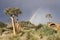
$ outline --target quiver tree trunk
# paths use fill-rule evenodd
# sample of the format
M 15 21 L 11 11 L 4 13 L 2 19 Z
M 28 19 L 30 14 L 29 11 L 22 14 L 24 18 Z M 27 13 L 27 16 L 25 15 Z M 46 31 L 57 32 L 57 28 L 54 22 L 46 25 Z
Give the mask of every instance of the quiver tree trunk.
M 16 31 L 14 19 L 14 15 L 11 16 L 12 24 L 13 30 L 13 34 L 16 35 Z
M 19 25 L 18 20 L 17 18 L 17 22 L 16 29 L 18 33 L 19 30 Z

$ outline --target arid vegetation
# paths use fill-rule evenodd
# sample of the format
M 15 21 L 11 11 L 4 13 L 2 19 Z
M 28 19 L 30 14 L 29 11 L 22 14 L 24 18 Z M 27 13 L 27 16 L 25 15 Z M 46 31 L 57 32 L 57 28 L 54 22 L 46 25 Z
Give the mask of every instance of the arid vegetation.
M 49 27 L 46 24 L 40 24 L 38 26 L 33 26 L 31 23 L 29 25 L 32 25 L 32 27 L 30 27 L 26 24 L 27 21 L 24 22 L 24 21 L 23 21 L 24 24 L 21 23 L 20 24 L 24 25 L 24 26 L 19 26 L 18 33 L 15 36 L 13 35 L 13 30 L 12 30 L 13 28 L 12 29 L 10 28 L 5 27 L 5 28 L 0 29 L 0 30 L 5 30 L 1 32 L 0 31 L 1 35 L 0 35 L 0 40 L 57 40 L 57 39 L 60 40 L 60 36 L 59 35 L 60 35 L 60 31 L 57 31 L 50 27 Z M 26 27 L 25 25 L 27 25 Z M 25 24 L 25 25 L 24 25 Z
M 49 26 L 46 24 L 41 24 L 40 22 L 40 24 L 36 26 L 29 21 L 18 21 L 18 18 L 16 22 L 15 23 L 14 17 L 17 16 L 18 16 L 19 12 L 21 15 L 21 10 L 18 8 L 8 8 L 4 10 L 4 13 L 8 14 L 11 18 L 12 22 L 10 23 L 12 24 L 10 28 L 9 25 L 2 22 L 0 22 L 0 40 L 60 40 L 60 31 L 55 30 L 51 27 L 47 27 Z M 50 18 L 51 16 L 51 14 L 49 14 L 45 17 Z M 49 18 L 49 20 L 50 20 L 50 19 Z

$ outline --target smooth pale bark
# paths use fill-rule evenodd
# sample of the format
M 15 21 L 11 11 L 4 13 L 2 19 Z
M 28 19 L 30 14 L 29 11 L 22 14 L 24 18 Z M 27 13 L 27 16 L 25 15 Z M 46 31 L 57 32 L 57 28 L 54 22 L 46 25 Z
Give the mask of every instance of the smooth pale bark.
M 16 35 L 16 30 L 14 20 L 14 15 L 12 16 L 11 17 L 13 29 L 13 34 Z
M 52 18 L 48 18 L 48 22 L 50 22 L 50 19 Z
M 50 21 L 51 18 L 48 18 L 47 16 L 47 22 L 51 22 Z
M 17 33 L 19 30 L 19 24 L 17 19 Z

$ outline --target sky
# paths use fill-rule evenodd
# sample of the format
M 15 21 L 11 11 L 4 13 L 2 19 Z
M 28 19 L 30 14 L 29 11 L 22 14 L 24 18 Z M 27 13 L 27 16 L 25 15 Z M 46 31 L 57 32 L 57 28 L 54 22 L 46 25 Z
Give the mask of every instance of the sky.
M 7 19 L 9 19 L 9 16 L 4 14 L 3 11 L 5 8 L 7 8 L 7 7 L 17 7 L 17 8 L 20 8 L 22 12 L 22 14 L 21 15 L 20 14 L 18 18 L 19 18 L 19 22 L 20 20 L 30 20 L 32 23 L 36 24 L 36 25 L 40 23 L 46 23 L 47 22 L 47 19 L 45 18 L 45 16 L 47 13 L 51 13 L 52 14 L 52 19 L 51 20 L 52 22 L 57 22 L 57 23 L 60 23 L 60 0 L 0 0 L 0 21 L 5 22 L 5 23 L 8 22 Z M 34 17 L 33 16 L 34 16 Z M 31 20 L 30 20 L 31 19 Z

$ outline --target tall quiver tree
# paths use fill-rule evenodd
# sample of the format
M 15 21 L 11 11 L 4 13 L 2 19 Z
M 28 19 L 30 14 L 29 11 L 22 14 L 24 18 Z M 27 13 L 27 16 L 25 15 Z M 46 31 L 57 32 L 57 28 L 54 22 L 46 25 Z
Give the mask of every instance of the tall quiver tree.
M 5 14 L 9 15 L 12 21 L 13 33 L 15 36 L 16 34 L 16 30 L 14 18 L 15 16 L 18 17 L 18 14 L 21 14 L 21 10 L 19 8 L 9 7 L 5 9 L 4 12 Z
M 48 20 L 49 23 L 52 17 L 52 15 L 50 14 L 46 14 L 46 17 Z

